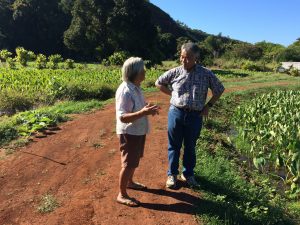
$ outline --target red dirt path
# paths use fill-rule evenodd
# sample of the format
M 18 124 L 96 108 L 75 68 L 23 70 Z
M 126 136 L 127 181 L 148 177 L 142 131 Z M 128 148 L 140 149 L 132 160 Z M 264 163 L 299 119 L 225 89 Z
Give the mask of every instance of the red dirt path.
M 159 93 L 152 93 L 147 96 L 148 101 L 157 102 L 163 107 L 159 116 L 150 118 L 151 132 L 147 137 L 145 152 L 145 156 L 136 172 L 135 179 L 147 185 L 149 189 L 143 192 L 130 190 L 129 194 L 143 202 L 140 208 L 130 208 L 115 202 L 118 191 L 118 178 L 120 167 L 120 157 L 118 149 L 118 140 L 115 134 L 115 113 L 114 104 L 107 105 L 104 109 L 88 114 L 76 115 L 73 120 L 60 125 L 61 130 L 43 139 L 36 139 L 26 147 L 20 149 L 12 155 L 0 161 L 0 225 L 12 224 L 29 225 L 59 225 L 63 224 L 78 225 L 133 225 L 137 224 L 150 225 L 181 224 L 191 225 L 197 223 L 194 217 L 195 205 L 202 203 L 200 195 L 183 186 L 178 190 L 166 190 L 165 184 L 167 165 L 167 114 L 170 98 Z M 37 211 L 41 196 L 48 193 L 52 195 L 58 200 L 60 206 L 51 213 L 42 214 Z M 249 85 L 247 88 L 260 87 L 275 85 L 286 85 L 291 84 L 286 82 Z M 244 90 L 244 88 L 232 88 L 228 91 Z

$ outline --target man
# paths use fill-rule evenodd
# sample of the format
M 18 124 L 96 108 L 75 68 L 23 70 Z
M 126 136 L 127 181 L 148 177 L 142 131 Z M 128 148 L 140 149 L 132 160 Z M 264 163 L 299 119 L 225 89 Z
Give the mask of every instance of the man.
M 184 144 L 183 165 L 183 171 L 181 177 L 185 181 L 191 186 L 198 186 L 194 176 L 194 168 L 196 164 L 196 157 L 195 150 L 196 142 L 200 134 L 203 116 L 208 116 L 209 110 L 221 96 L 224 91 L 224 87 L 215 75 L 209 70 L 196 63 L 199 56 L 199 47 L 195 44 L 190 42 L 182 45 L 180 59 L 182 66 L 174 68 L 166 72 L 158 78 L 155 84 L 159 88 L 161 92 L 171 96 L 168 118 L 168 158 L 169 164 L 168 173 L 168 178 L 166 184 L 167 188 L 175 188 L 177 180 L 180 152 L 183 143 Z M 212 90 L 212 96 L 206 104 L 208 88 Z

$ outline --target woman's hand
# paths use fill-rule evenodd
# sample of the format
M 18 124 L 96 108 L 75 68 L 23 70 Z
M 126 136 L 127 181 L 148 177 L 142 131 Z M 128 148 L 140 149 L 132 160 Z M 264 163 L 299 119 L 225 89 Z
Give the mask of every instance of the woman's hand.
M 153 105 L 155 104 L 148 103 L 142 110 L 144 115 L 153 115 L 151 116 L 158 115 L 159 113 L 160 107 L 157 105 Z
M 123 114 L 120 118 L 121 122 L 125 123 L 129 123 L 141 118 L 144 116 L 149 115 L 153 115 L 151 116 L 158 115 L 159 113 L 160 107 L 158 105 L 154 105 L 150 103 L 149 103 L 146 105 L 140 110 L 136 112 Z

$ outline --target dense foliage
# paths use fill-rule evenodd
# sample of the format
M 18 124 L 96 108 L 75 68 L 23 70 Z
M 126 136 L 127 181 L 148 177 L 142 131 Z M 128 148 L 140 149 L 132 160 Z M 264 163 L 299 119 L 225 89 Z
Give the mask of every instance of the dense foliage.
M 59 69 L 55 70 L 49 69 L 40 70 L 38 69 L 26 68 L 17 70 L 3 69 L 0 68 L 0 111 L 4 111 L 10 113 L 27 110 L 35 106 L 44 105 L 51 105 L 56 101 L 62 99 L 78 100 L 93 99 L 101 100 L 111 98 L 114 94 L 117 87 L 121 81 L 121 72 L 119 68 L 76 69 L 68 70 Z M 159 70 L 148 70 L 144 84 L 146 86 L 154 86 L 154 82 L 161 73 Z
M 73 1 L 67 0 L 40 1 L 36 0 L 0 0 L 0 49 L 7 49 L 11 52 L 20 46 L 37 53 L 46 55 L 59 54 L 66 58 L 84 61 L 101 61 L 107 58 L 115 52 L 127 52 L 131 55 L 139 56 L 156 63 L 168 59 L 174 59 L 178 53 L 179 48 L 183 42 L 190 41 L 197 42 L 201 50 L 201 62 L 206 65 L 213 65 L 216 59 L 224 59 L 224 61 L 240 59 L 269 62 L 288 61 L 300 61 L 300 49 L 299 40 L 287 47 L 263 41 L 255 44 L 245 43 L 220 35 L 210 35 L 199 30 L 190 29 L 187 25 L 173 19 L 157 7 L 145 0 L 77 0 Z
M 291 194 L 297 196 L 300 192 L 299 182 L 300 176 L 300 114 L 299 110 L 300 106 L 300 91 L 279 91 L 263 95 L 257 98 L 253 99 L 250 103 L 238 108 L 235 115 L 235 120 L 236 124 L 239 128 L 239 135 L 250 143 L 251 147 L 244 152 L 249 156 L 253 158 L 254 165 L 259 169 L 266 170 L 271 170 L 273 172 L 283 170 L 285 174 L 280 174 L 287 183 L 291 185 Z

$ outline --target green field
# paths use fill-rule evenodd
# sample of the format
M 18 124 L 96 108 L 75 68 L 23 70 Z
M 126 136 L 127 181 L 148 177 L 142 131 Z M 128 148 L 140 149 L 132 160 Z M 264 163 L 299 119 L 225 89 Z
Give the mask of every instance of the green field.
M 205 122 L 203 130 L 197 146 L 198 150 L 197 178 L 202 184 L 198 190 L 206 204 L 197 205 L 197 217 L 208 224 L 296 224 L 300 210 L 299 203 L 299 182 L 300 150 L 299 146 L 300 136 L 299 100 L 300 78 L 278 73 L 251 72 L 244 70 L 213 70 L 216 75 L 221 79 L 228 91 L 212 110 L 211 119 Z M 121 75 L 120 68 L 89 65 L 80 69 L 62 70 L 39 70 L 30 68 L 13 70 L 0 68 L 0 111 L 12 114 L 0 117 L 0 144 L 5 150 L 7 154 L 11 154 L 19 146 L 25 145 L 31 135 L 69 119 L 69 114 L 82 113 L 103 107 L 106 103 L 110 103 L 116 89 L 121 82 Z M 146 79 L 142 87 L 146 93 L 156 90 L 153 83 L 168 67 L 164 65 L 156 69 L 147 70 Z

